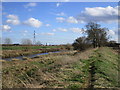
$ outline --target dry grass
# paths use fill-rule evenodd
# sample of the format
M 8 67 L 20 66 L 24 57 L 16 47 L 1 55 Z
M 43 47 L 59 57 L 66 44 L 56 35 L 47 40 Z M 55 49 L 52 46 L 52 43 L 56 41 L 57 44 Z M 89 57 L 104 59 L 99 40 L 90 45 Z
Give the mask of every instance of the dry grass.
M 28 55 L 40 53 L 51 52 L 56 51 L 60 51 L 60 49 L 46 49 L 36 50 L 31 49 L 27 50 L 3 50 L 2 53 L 2 58 L 6 58 L 19 56 Z
M 58 53 L 52 53 L 49 55 L 44 55 L 38 56 L 35 58 L 29 59 L 22 61 L 13 60 L 15 61 L 8 61 L 4 63 L 3 64 L 3 87 L 6 88 L 4 87 L 10 88 L 15 87 L 20 88 L 18 87 L 35 88 L 46 88 L 44 87 L 51 88 L 57 88 L 57 87 L 61 88 L 66 87 L 72 84 L 79 84 L 81 87 L 83 84 L 84 83 L 77 81 L 72 81 L 68 80 L 78 75 L 83 73 L 80 71 L 82 70 L 78 69 L 82 67 L 82 63 L 79 61 L 82 59 L 90 58 L 89 57 L 92 53 L 93 50 L 88 50 L 90 51 L 84 51 L 86 52 L 79 53 L 75 55 L 73 54 L 77 51 L 64 52 Z M 86 56 L 83 56 L 84 55 Z M 79 65 L 76 65 L 77 64 Z
M 41 51 L 37 51 L 35 52 L 32 50 L 27 51 L 19 50 L 3 50 L 2 54 L 2 58 L 6 58 L 20 56 L 27 55 L 35 53 L 41 53 Z

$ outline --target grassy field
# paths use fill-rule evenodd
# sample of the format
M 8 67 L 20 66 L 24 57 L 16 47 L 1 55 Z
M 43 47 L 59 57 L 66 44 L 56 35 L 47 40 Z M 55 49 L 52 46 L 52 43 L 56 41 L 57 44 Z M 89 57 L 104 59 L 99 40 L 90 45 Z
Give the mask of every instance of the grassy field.
M 105 47 L 101 47 L 103 48 L 90 49 L 86 51 L 79 53 L 75 54 L 75 51 L 71 51 L 67 52 L 57 53 L 46 55 L 42 55 L 35 58 L 22 61 L 18 60 L 14 61 L 2 61 L 3 63 L 3 68 L 2 66 L 3 71 L 2 76 L 3 88 L 18 88 L 22 87 L 29 88 L 69 88 L 73 89 L 80 88 L 90 88 L 88 87 L 97 88 L 113 88 L 118 87 L 118 70 L 119 72 L 118 63 L 118 53 L 113 50 L 113 49 Z
M 2 46 L 2 50 L 19 50 L 32 49 L 40 49 L 53 48 L 61 48 L 61 46 Z
M 61 49 L 57 48 L 59 49 L 53 48 L 45 48 L 47 49 L 33 50 L 35 49 L 22 50 L 3 50 L 2 53 L 2 58 L 4 59 L 5 58 L 9 58 L 13 57 L 22 56 L 31 55 L 41 53 L 51 52 L 63 50 Z
M 67 50 L 69 49 L 65 46 L 2 46 L 2 56 L 3 60 L 5 58 L 17 57 L 18 56 L 28 55 L 40 53 L 51 52 L 58 51 Z

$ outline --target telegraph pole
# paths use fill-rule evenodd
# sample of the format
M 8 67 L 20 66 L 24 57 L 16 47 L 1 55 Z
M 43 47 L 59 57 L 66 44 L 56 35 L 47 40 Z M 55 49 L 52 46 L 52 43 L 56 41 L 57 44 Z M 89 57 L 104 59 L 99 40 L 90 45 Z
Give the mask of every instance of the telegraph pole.
M 33 38 L 34 36 L 33 41 L 34 46 L 36 42 L 35 31 L 34 29 L 34 33 L 33 36 L 34 34 Z

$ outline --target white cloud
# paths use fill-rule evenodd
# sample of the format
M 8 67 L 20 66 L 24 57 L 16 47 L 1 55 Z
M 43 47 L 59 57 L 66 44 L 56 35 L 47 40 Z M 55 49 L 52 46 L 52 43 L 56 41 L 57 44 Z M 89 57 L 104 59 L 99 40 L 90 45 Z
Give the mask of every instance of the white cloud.
M 84 31 L 80 28 L 70 28 L 70 30 L 76 33 L 81 33 L 81 35 Z
M 24 30 L 24 33 L 28 33 L 28 31 L 26 30 Z
M 60 12 L 60 13 L 55 14 L 58 16 L 65 16 L 65 13 L 64 12 Z
M 55 34 L 53 33 L 40 33 L 43 35 L 47 35 L 51 36 Z
M 69 2 L 71 0 L 63 0 L 63 2 Z
M 113 36 L 115 35 L 115 32 L 113 30 L 109 30 L 108 33 L 108 35 Z
M 6 22 L 13 25 L 17 25 L 21 23 L 20 22 L 19 19 L 17 15 L 11 15 L 11 14 L 7 16 L 8 20 L 7 18 Z
M 84 13 L 92 16 L 101 16 L 114 15 L 118 15 L 118 7 L 113 7 L 110 6 L 106 7 L 99 7 L 89 8 L 85 8 L 85 9 Z
M 118 6 L 114 7 L 108 6 L 106 7 L 97 7 L 89 8 L 85 8 L 85 10 L 81 12 L 79 16 L 76 18 L 80 21 L 89 22 L 90 21 L 103 22 L 107 23 L 106 22 L 108 23 L 115 22 L 118 20 Z
M 29 18 L 29 19 L 23 22 L 25 24 L 33 27 L 38 28 L 41 26 L 42 26 L 42 22 L 37 19 L 33 18 Z
M 33 7 L 37 6 L 37 3 L 35 3 L 31 2 L 33 3 L 29 3 L 23 6 L 26 8 L 29 7 Z
M 68 19 L 66 21 L 69 23 L 78 23 L 77 19 L 76 19 L 72 16 L 68 17 Z
M 56 7 L 59 7 L 60 5 L 60 3 L 56 3 Z
M 51 31 L 55 32 L 58 30 L 54 29 Z
M 8 25 L 2 25 L 2 31 L 7 31 L 11 30 L 11 27 Z
M 57 21 L 62 23 L 63 22 L 72 23 L 77 24 L 78 22 L 78 20 L 72 16 L 71 16 L 67 18 L 59 17 L 56 18 Z
M 74 28 L 67 28 L 69 29 L 65 28 L 61 28 L 53 29 L 52 31 L 54 32 L 59 31 L 66 32 L 70 30 L 75 33 L 80 33 L 81 34 L 85 32 L 86 31 L 82 29 L 77 27 L 72 27 Z
M 58 28 L 59 31 L 67 32 L 67 29 L 63 28 Z
M 14 19 L 18 19 L 18 16 L 14 15 L 11 15 L 11 14 L 7 16 L 7 18 Z
M 118 43 L 120 43 L 118 38 L 117 36 L 114 40 Z
M 44 25 L 47 27 L 52 26 L 49 24 Z
M 62 17 L 58 17 L 55 19 L 59 22 L 64 22 L 65 20 L 66 19 Z

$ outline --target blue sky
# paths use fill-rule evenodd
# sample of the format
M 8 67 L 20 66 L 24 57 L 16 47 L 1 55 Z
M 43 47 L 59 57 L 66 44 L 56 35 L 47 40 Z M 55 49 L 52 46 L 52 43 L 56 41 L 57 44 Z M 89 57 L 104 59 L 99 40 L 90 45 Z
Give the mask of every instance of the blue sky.
M 36 32 L 36 41 L 39 41 L 44 44 L 46 43 L 53 44 L 60 44 L 73 43 L 75 39 L 81 36 L 84 36 L 82 28 L 85 28 L 86 23 L 93 20 L 101 24 L 101 27 L 105 27 L 109 29 L 108 34 L 111 35 L 111 39 L 113 40 L 117 40 L 117 32 L 118 28 L 117 21 L 118 10 L 117 12 L 118 6 L 117 8 L 118 4 L 117 2 L 106 2 L 102 3 L 98 2 L 72 2 L 36 2 L 38 3 L 32 2 L 3 2 L 2 5 L 2 21 L 3 25 L 2 32 L 2 38 L 4 39 L 8 37 L 9 38 L 11 38 L 13 43 L 21 43 L 21 40 L 24 39 L 29 39 L 33 40 L 33 35 L 34 29 Z

